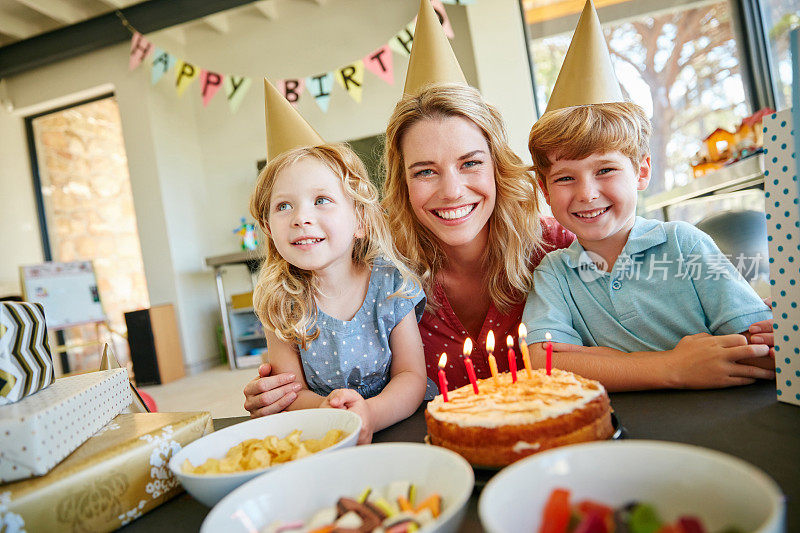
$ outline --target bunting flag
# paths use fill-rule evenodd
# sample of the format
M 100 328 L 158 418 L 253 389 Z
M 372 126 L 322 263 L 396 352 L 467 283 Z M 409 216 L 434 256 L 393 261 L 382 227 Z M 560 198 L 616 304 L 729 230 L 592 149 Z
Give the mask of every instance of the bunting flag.
M 134 32 L 134 34 L 131 43 L 129 58 L 129 70 L 133 70 L 139 66 L 143 60 L 147 58 L 149 54 L 153 51 L 154 46 L 138 32 Z
M 159 48 L 155 48 L 153 55 L 153 59 L 151 73 L 151 84 L 154 85 L 158 82 L 165 73 L 172 69 L 177 61 L 176 57 Z
M 301 78 L 302 79 L 287 79 L 277 80 L 276 87 L 281 94 L 293 105 L 296 106 L 301 94 L 303 93 L 305 85 L 305 80 Z
M 336 71 L 336 80 L 348 93 L 355 102 L 360 103 L 362 96 L 364 73 L 364 63 L 361 59 Z
M 334 76 L 333 72 L 328 72 L 306 78 L 306 87 L 308 91 L 313 97 L 315 102 L 325 114 L 327 113 L 332 89 Z
M 401 30 L 388 42 L 391 49 L 401 55 L 408 57 L 410 56 L 413 40 L 415 25 L 415 23 L 411 23 Z
M 202 69 L 201 68 L 199 79 L 201 94 L 203 101 L 203 107 L 207 106 L 210 101 L 214 96 L 222 85 L 224 80 L 224 75 Z
M 175 81 L 176 91 L 179 97 L 182 96 L 186 89 L 199 75 L 199 71 L 195 66 L 184 61 L 180 61 L 176 69 L 176 76 Z
M 339 69 L 303 78 L 288 78 L 276 80 L 275 84 L 279 91 L 292 105 L 297 106 L 304 93 L 309 94 L 322 112 L 328 113 L 334 78 L 356 103 L 361 103 L 366 69 L 389 85 L 394 85 L 394 64 L 393 52 L 409 58 L 413 44 L 416 22 L 415 18 L 380 47 Z M 151 84 L 155 85 L 166 73 L 176 69 L 172 77 L 177 95 L 181 96 L 195 79 L 199 79 L 199 93 L 205 108 L 223 86 L 230 112 L 236 113 L 252 82 L 251 78 L 209 71 L 179 58 L 148 41 L 143 35 L 126 24 L 133 33 L 129 55 L 129 70 L 134 70 L 148 58 L 151 66 Z M 445 34 L 450 38 L 454 38 L 453 29 L 443 4 L 460 5 L 474 4 L 476 0 L 429 0 L 440 20 Z
M 225 92 L 229 107 L 232 113 L 235 113 L 238 109 L 244 96 L 247 92 L 251 84 L 252 80 L 246 77 L 240 77 L 229 75 L 225 77 L 224 82 Z
M 393 85 L 394 80 L 393 71 L 393 60 L 390 46 L 387 44 L 364 57 L 363 62 L 365 68 L 380 78 L 388 84 Z

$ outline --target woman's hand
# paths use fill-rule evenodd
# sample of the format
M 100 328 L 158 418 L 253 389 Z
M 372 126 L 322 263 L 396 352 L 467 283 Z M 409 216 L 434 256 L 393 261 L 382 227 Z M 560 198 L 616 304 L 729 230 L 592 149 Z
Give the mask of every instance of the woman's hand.
M 362 426 L 358 440 L 358 444 L 369 444 L 372 440 L 374 430 L 373 417 L 369 406 L 365 399 L 357 392 L 352 389 L 336 389 L 330 393 L 320 405 L 319 407 L 344 409 L 352 411 L 359 415 L 362 420 Z
M 248 383 L 243 390 L 245 397 L 244 408 L 250 412 L 251 419 L 281 412 L 294 402 L 297 397 L 297 393 L 301 388 L 301 384 L 295 381 L 297 377 L 291 373 L 283 373 L 275 375 L 270 375 L 272 368 L 269 363 L 263 363 L 258 370 L 259 376 Z

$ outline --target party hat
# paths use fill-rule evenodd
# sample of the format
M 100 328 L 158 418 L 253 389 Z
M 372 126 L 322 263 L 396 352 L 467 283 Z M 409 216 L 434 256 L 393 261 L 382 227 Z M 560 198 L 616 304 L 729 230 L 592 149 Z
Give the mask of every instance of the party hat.
M 129 380 L 129 383 L 132 394 L 132 403 L 122 412 L 135 413 L 143 413 L 150 412 L 150 409 L 149 409 L 136 388 Z M 101 358 L 100 371 L 122 368 L 108 344 L 106 343 L 104 346 Z
M 421 0 L 417 18 L 413 43 L 408 66 L 404 90 L 405 95 L 418 93 L 424 86 L 435 83 L 467 83 L 459 64 L 441 25 L 439 18 L 429 0 Z
M 268 161 L 280 154 L 289 150 L 300 147 L 320 145 L 326 143 L 321 137 L 303 118 L 286 98 L 265 78 L 264 82 L 265 90 L 265 107 L 267 150 L 267 157 Z
M 574 106 L 624 101 L 621 90 L 612 65 L 609 52 L 603 34 L 597 13 L 591 0 L 587 0 L 547 105 L 546 112 Z

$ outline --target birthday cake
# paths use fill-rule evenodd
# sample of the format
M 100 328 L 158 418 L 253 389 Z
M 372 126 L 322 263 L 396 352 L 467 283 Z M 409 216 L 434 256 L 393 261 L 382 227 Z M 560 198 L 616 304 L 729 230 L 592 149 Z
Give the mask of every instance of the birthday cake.
M 613 433 L 610 401 L 607 393 L 600 383 L 563 370 L 554 369 L 549 377 L 544 370 L 532 370 L 530 379 L 524 370 L 517 374 L 518 380 L 514 384 L 509 373 L 498 374 L 497 378 L 478 379 L 479 394 L 475 394 L 471 383 L 448 393 L 448 401 L 444 402 L 441 394 L 428 403 L 425 415 L 430 443 L 456 451 L 475 466 L 497 467 L 504 466 L 529 455 L 558 446 L 610 438 Z

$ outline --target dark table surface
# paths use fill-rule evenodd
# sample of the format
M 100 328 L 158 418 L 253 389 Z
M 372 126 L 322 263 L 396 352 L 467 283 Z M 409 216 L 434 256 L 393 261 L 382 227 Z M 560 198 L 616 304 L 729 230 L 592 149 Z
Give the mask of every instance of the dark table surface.
M 778 483 L 787 498 L 787 532 L 800 531 L 800 407 L 778 402 L 774 382 L 760 382 L 749 386 L 709 391 L 660 391 L 617 393 L 611 394 L 611 402 L 620 422 L 626 430 L 626 438 L 661 440 L 699 445 L 739 457 L 762 469 Z M 168 532 L 197 531 L 210 509 L 184 493 L 123 528 L 125 531 Z M 422 408 L 409 418 L 376 434 L 373 442 L 422 442 L 426 432 Z M 466 518 L 460 530 L 467 533 L 483 531 L 477 516 L 477 503 L 480 489 L 478 485 L 470 500 Z M 214 420 L 216 430 L 248 418 L 242 417 Z

